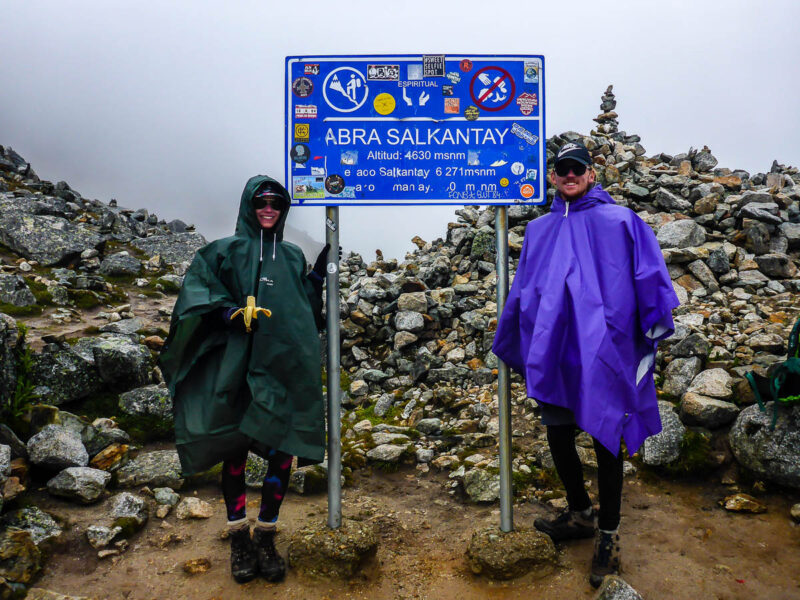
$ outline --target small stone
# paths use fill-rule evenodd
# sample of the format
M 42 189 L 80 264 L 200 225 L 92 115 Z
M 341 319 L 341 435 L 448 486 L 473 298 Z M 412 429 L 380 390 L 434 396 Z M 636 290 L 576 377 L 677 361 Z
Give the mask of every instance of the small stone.
M 407 446 L 388 444 L 383 444 L 375 447 L 367 452 L 367 458 L 371 460 L 379 462 L 392 463 L 398 462 L 403 455 L 407 447 Z
M 790 514 L 792 518 L 796 523 L 800 523 L 800 503 L 796 503 L 798 504 L 795 504 L 791 507 Z
M 156 517 L 160 519 L 164 519 L 170 512 L 172 507 L 168 505 L 160 505 L 156 507 Z
M 609 575 L 604 578 L 593 600 L 643 600 L 643 597 L 632 587 L 620 577 L 615 575 Z
M 183 565 L 183 571 L 191 575 L 201 574 L 207 572 L 211 567 L 211 561 L 207 558 L 198 558 L 185 561 Z
M 201 519 L 210 518 L 213 514 L 213 508 L 209 503 L 194 497 L 185 497 L 178 505 L 176 511 L 177 518 L 182 520 L 189 519 Z
M 113 526 L 117 526 L 121 528 L 124 535 L 129 536 L 143 526 L 148 519 L 149 513 L 146 501 L 142 498 L 127 492 L 121 492 L 110 499 L 110 515 L 113 520 Z
M 47 482 L 47 487 L 50 494 L 78 501 L 84 504 L 90 504 L 100 499 L 111 478 L 111 474 L 105 471 L 88 467 L 71 467 L 61 471 L 58 475 Z
M 180 499 L 180 495 L 168 487 L 162 487 L 153 489 L 154 498 L 158 504 L 171 506 L 175 506 Z
M 767 507 L 750 495 L 742 493 L 738 493 L 727 497 L 720 502 L 720 505 L 730 512 L 738 512 L 754 514 L 763 513 L 767 511 Z
M 89 543 L 93 548 L 98 549 L 104 548 L 110 544 L 116 536 L 122 533 L 122 528 L 118 526 L 112 528 L 99 525 L 92 525 L 87 528 L 86 532 L 86 536 Z

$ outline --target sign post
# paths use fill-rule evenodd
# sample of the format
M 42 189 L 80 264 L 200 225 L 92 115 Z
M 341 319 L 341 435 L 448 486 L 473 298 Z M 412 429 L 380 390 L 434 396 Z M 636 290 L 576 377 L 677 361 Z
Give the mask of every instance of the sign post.
M 508 293 L 508 241 L 507 204 L 542 204 L 546 201 L 545 184 L 546 166 L 544 88 L 544 57 L 535 55 L 350 55 L 346 56 L 295 56 L 286 58 L 286 182 L 294 206 L 327 206 L 326 240 L 330 245 L 327 282 L 328 363 L 328 420 L 329 528 L 341 525 L 339 363 L 338 206 L 441 205 L 496 205 L 496 261 L 498 318 Z M 498 393 L 500 417 L 501 530 L 512 531 L 511 434 L 508 367 L 498 364 Z

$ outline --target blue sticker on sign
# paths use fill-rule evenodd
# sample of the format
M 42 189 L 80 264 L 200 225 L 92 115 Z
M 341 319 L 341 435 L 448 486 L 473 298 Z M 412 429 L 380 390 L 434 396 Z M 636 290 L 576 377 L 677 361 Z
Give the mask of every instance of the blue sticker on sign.
M 286 132 L 286 183 L 295 203 L 307 205 L 489 204 L 542 203 L 546 200 L 544 176 L 546 164 L 544 109 L 544 60 L 542 56 L 370 55 L 287 57 Z M 314 65 L 313 83 L 308 78 L 308 65 Z

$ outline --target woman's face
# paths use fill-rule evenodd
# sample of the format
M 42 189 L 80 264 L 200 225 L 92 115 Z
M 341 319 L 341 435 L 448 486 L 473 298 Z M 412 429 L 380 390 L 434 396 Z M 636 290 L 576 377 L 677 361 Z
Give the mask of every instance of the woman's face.
M 258 197 L 255 201 L 256 206 L 255 213 L 260 225 L 264 229 L 270 229 L 275 226 L 279 219 L 281 212 L 279 206 L 279 199 L 273 195 L 266 197 Z M 262 207 L 258 208 L 259 204 Z

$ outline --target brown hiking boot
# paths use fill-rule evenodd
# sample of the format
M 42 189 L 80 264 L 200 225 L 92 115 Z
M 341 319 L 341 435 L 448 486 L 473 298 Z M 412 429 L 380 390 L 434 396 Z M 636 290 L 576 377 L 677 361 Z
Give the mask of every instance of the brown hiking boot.
M 274 544 L 275 530 L 256 526 L 254 533 L 254 543 L 256 548 L 258 563 L 258 569 L 262 577 L 271 582 L 277 582 L 283 579 L 286 572 L 286 568 L 284 560 L 277 551 Z
M 230 530 L 229 535 L 231 543 L 231 574 L 237 583 L 245 583 L 254 579 L 257 574 L 258 565 L 257 560 L 256 550 L 250 535 L 249 526 L 245 526 Z
M 579 512 L 572 511 L 567 509 L 554 519 L 547 519 L 539 518 L 534 521 L 534 527 L 538 530 L 550 536 L 553 542 L 557 542 L 572 539 L 578 539 L 594 537 L 595 531 L 596 512 L 593 507 L 590 517 L 585 517 Z
M 595 540 L 594 553 L 591 568 L 590 581 L 591 585 L 596 588 L 600 586 L 604 578 L 609 575 L 619 575 L 621 568 L 621 554 L 618 533 L 607 533 L 599 531 Z

